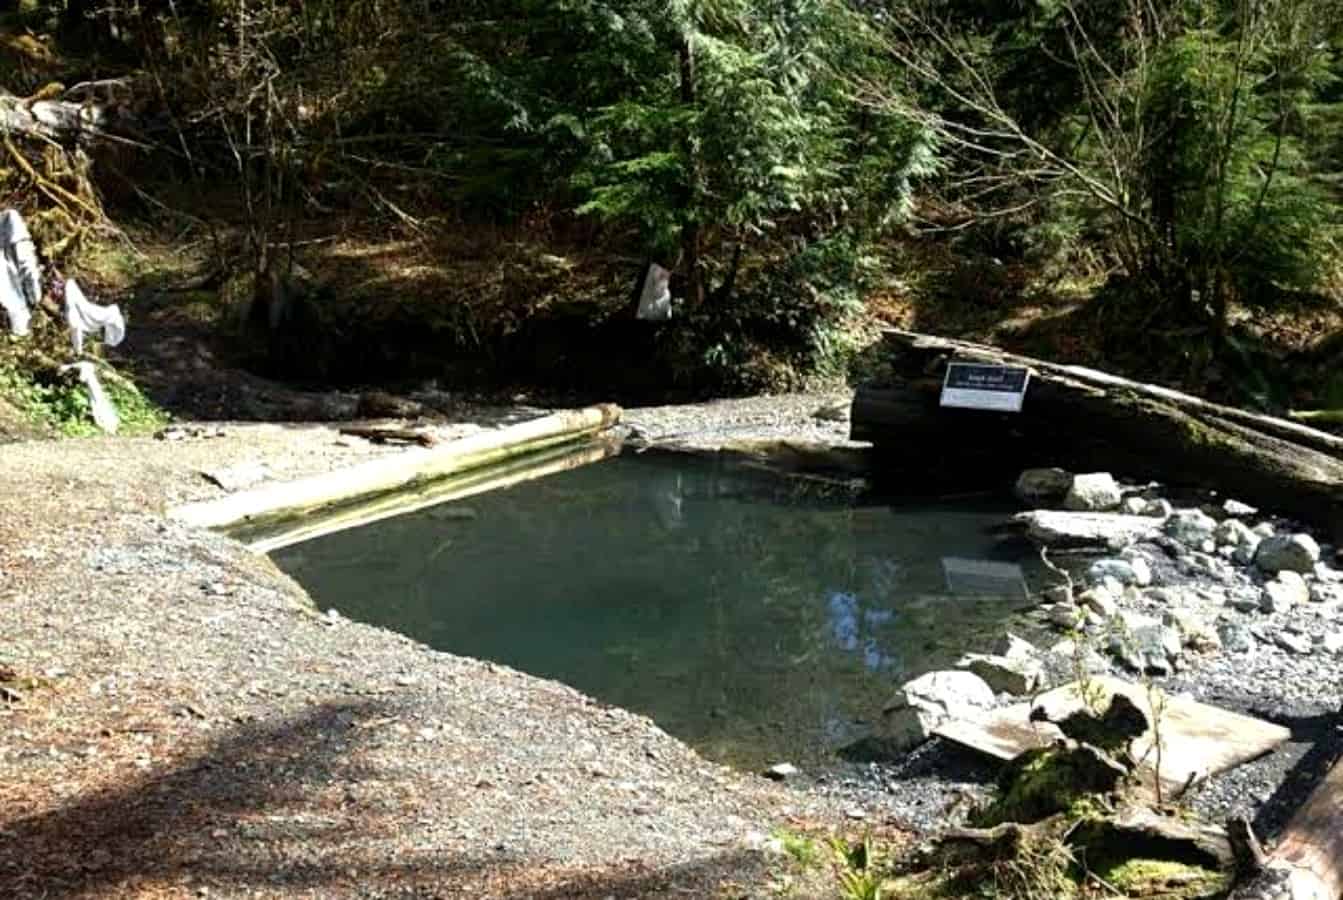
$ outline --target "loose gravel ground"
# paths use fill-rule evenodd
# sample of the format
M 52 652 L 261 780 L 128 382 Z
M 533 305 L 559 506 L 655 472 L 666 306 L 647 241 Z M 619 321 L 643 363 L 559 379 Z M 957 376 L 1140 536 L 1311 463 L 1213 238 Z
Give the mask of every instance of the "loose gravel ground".
M 328 426 L 223 425 L 222 436 L 6 444 L 0 476 L 0 609 L 3 613 L 0 749 L 0 897 L 405 897 L 418 896 L 535 897 L 753 896 L 772 893 L 775 857 L 761 852 L 762 836 L 782 825 L 809 827 L 844 820 L 835 803 L 708 763 L 643 717 L 603 705 L 571 689 L 492 664 L 435 652 L 404 637 L 318 612 L 299 588 L 267 561 L 225 538 L 180 527 L 162 516 L 170 504 L 222 495 L 199 471 L 264 460 L 275 479 L 323 471 L 391 450 L 340 437 Z
M 329 426 L 224 424 L 183 440 L 109 439 L 5 445 L 0 479 L 0 825 L 0 897 L 548 897 L 769 896 L 780 890 L 776 859 L 760 849 L 770 829 L 881 825 L 927 829 L 958 821 L 991 784 L 993 767 L 936 739 L 902 758 L 856 750 L 831 770 L 781 786 L 708 763 L 643 717 L 605 706 L 566 687 L 492 664 L 436 652 L 401 636 L 319 612 L 292 580 L 230 540 L 173 524 L 162 513 L 171 504 L 223 495 L 200 471 L 263 461 L 278 481 L 397 451 L 342 437 Z M 1337 656 L 1290 654 L 1272 640 L 1276 628 L 1321 629 L 1324 605 L 1267 615 L 1212 606 L 1201 614 L 1236 620 L 1258 632 L 1252 652 L 1191 656 L 1167 688 L 1289 725 L 1294 738 L 1279 752 L 1206 783 L 1193 798 L 1193 807 L 1213 818 L 1246 811 L 1265 835 L 1274 833 L 1341 747 L 1335 716 L 1343 699 Z M 641 439 L 709 449 L 743 439 L 848 443 L 842 392 L 628 410 L 625 421 Z M 531 409 L 462 409 L 460 417 L 489 425 L 527 416 Z

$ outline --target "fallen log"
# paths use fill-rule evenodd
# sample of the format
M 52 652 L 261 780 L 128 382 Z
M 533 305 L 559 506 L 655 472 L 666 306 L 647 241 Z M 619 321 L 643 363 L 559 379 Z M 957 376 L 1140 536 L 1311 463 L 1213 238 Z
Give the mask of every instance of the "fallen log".
M 414 447 L 396 454 L 337 471 L 236 493 L 220 499 L 186 504 L 169 510 L 168 517 L 201 528 L 223 528 L 262 518 L 296 515 L 353 499 L 403 489 L 411 485 L 503 461 L 593 436 L 618 423 L 621 412 L 618 406 L 606 404 L 582 409 L 561 411 L 537 419 L 496 430 L 482 432 L 432 448 Z
M 1343 895 L 1343 762 L 1338 762 L 1289 822 L 1277 845 L 1264 861 L 1259 871 L 1234 891 L 1230 900 L 1339 900 Z
M 886 464 L 917 474 L 922 483 L 1003 479 L 1026 467 L 1055 465 L 1075 470 L 1109 470 L 1181 485 L 1232 491 L 1238 499 L 1299 517 L 1343 538 L 1343 438 L 1297 423 L 1215 404 L 1183 393 L 1078 367 L 1054 364 L 985 346 L 892 329 L 884 335 L 895 375 L 889 384 L 861 386 L 853 397 L 851 437 L 873 443 Z M 1020 413 L 942 408 L 939 401 L 947 363 L 952 361 L 1027 367 L 1032 373 Z

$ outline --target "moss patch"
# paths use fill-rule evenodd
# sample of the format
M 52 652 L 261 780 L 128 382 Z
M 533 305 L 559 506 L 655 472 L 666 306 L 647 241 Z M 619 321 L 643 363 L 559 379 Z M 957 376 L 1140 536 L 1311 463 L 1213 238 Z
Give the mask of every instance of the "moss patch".
M 1084 818 L 1102 812 L 1101 796 L 1112 789 L 1123 772 L 1106 770 L 1101 773 L 1110 779 L 1108 784 L 1097 783 L 1096 757 L 1071 749 L 1049 748 L 1025 753 L 1004 770 L 996 798 L 971 818 L 976 827 L 990 827 L 1007 822 L 1034 823 L 1061 812 L 1071 819 Z
M 1230 886 L 1230 875 L 1195 865 L 1165 860 L 1134 858 L 1108 867 L 1095 874 L 1108 884 L 1131 897 L 1167 898 L 1171 900 L 1193 900 L 1218 896 Z

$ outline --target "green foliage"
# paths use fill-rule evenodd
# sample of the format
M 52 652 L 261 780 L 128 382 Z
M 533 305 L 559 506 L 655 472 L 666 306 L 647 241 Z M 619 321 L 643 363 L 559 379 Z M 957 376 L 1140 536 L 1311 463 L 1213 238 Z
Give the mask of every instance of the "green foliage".
M 787 829 L 779 829 L 774 833 L 773 837 L 778 840 L 785 853 L 803 868 L 811 868 L 821 861 L 821 848 L 815 840 L 804 835 Z
M 10 402 L 36 426 L 68 436 L 93 436 L 101 433 L 92 421 L 90 400 L 86 391 L 78 382 L 50 373 L 36 373 L 21 367 L 11 360 L 0 360 L 0 396 Z M 153 433 L 167 423 L 168 417 L 163 410 L 142 394 L 133 383 L 116 374 L 104 369 L 104 387 L 120 418 L 120 434 L 133 436 Z
M 836 877 L 844 900 L 882 900 L 886 895 L 884 889 L 886 874 L 878 859 L 876 845 L 869 835 L 856 844 L 841 838 L 833 838 L 829 843 L 836 863 Z

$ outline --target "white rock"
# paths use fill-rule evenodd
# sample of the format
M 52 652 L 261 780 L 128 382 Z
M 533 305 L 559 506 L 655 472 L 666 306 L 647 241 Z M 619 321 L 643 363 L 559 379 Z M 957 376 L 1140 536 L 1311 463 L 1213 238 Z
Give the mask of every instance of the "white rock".
M 1115 592 L 1105 584 L 1100 584 L 1083 591 L 1077 598 L 1078 605 L 1085 609 L 1092 611 L 1104 618 L 1113 617 L 1118 611 L 1118 599 Z
M 1040 544 L 1052 547 L 1105 547 L 1119 549 L 1140 540 L 1154 536 L 1159 530 L 1158 523 L 1152 518 L 1109 513 L 1065 512 L 1042 510 L 1016 514 L 1012 520 L 1025 527 L 1028 537 Z
M 1129 515 L 1142 515 L 1146 514 L 1149 505 L 1147 500 L 1141 497 L 1133 496 L 1124 498 L 1119 508 L 1121 513 Z
M 1032 507 L 1049 506 L 1061 502 L 1073 485 L 1073 474 L 1058 468 L 1036 468 L 1023 471 L 1018 478 L 1014 487 L 1014 493 L 1022 502 Z
M 1279 612 L 1296 605 L 1309 601 L 1309 590 L 1302 576 L 1294 571 L 1284 570 L 1273 580 L 1264 585 L 1259 605 L 1260 610 L 1267 613 Z
M 1116 509 L 1122 501 L 1122 493 L 1118 485 L 1109 473 L 1076 474 L 1063 500 L 1064 509 L 1075 511 L 1096 512 Z
M 1313 573 L 1315 564 L 1320 558 L 1320 547 L 1309 534 L 1299 533 L 1290 535 L 1277 535 L 1265 538 L 1259 543 L 1254 558 L 1255 565 L 1267 572 L 1278 572 L 1286 570 L 1304 574 Z
M 1147 561 L 1138 555 L 1128 559 L 1103 559 L 1093 562 L 1089 568 L 1089 575 L 1092 580 L 1097 581 L 1111 577 L 1122 585 L 1134 585 L 1140 587 L 1150 585 L 1153 576 Z
M 882 730 L 886 738 L 901 749 L 912 747 L 927 739 L 935 728 L 950 718 L 971 717 L 994 705 L 994 692 L 982 679 L 968 671 L 937 671 L 928 673 L 903 684 L 884 711 Z
M 765 776 L 774 780 L 783 781 L 799 774 L 799 769 L 791 763 L 780 763 L 769 767 L 765 772 Z
M 1324 634 L 1321 644 L 1323 650 L 1328 653 L 1336 655 L 1343 652 L 1343 632 L 1334 631 Z
M 1274 636 L 1274 642 L 1279 646 L 1291 652 L 1301 655 L 1305 655 L 1311 653 L 1313 649 L 1313 643 L 1308 635 L 1284 631 L 1277 632 Z
M 1042 657 L 1043 652 L 1031 643 L 1009 632 L 998 640 L 993 649 L 993 654 L 1013 659 L 1024 659 L 1037 660 Z
M 1275 527 L 1269 522 L 1265 521 L 1259 523 L 1251 529 L 1262 538 L 1270 537 L 1275 534 Z
M 1256 508 L 1234 499 L 1227 498 L 1222 505 L 1223 510 L 1228 516 L 1235 517 L 1245 517 L 1255 515 L 1258 511 Z

